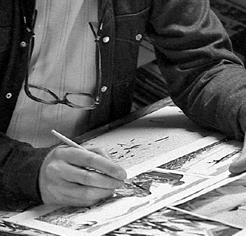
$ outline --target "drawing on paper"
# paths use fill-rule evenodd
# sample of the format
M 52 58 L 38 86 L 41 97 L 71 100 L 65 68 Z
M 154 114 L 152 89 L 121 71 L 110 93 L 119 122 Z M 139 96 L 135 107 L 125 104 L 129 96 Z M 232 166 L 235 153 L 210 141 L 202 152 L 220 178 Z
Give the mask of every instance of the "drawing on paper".
M 176 210 L 165 208 L 160 210 L 145 217 L 135 221 L 118 229 L 107 234 L 107 236 L 122 236 L 120 235 L 129 236 L 135 236 L 139 235 L 154 236 L 160 235 L 173 236 L 216 236 L 220 235 L 227 236 L 231 236 L 238 232 L 239 229 L 214 221 L 202 218 Z
M 0 220 L 1 234 L 2 235 L 6 236 L 21 235 L 25 236 L 29 235 L 36 236 L 58 236 L 54 234 L 53 234 L 40 230 L 32 228 L 26 227 L 27 226 L 18 225 L 13 223 L 7 222 L 3 220 Z
M 192 200 L 178 206 L 176 207 L 193 212 L 202 216 L 205 216 L 218 221 L 241 228 L 245 228 L 246 226 L 246 178 L 244 177 L 221 187 L 213 190 Z
M 241 151 L 241 145 L 233 140 L 231 140 L 226 138 L 201 148 L 190 153 L 182 156 L 176 159 L 162 165 L 158 167 L 160 168 L 172 170 L 177 170 L 185 172 L 194 173 L 202 175 L 206 175 L 215 176 L 227 170 L 229 165 L 228 163 L 239 156 Z
M 123 187 L 123 188 L 116 190 L 112 198 L 110 198 L 103 202 L 91 207 L 82 208 L 70 207 L 66 207 L 60 208 L 54 211 L 36 218 L 37 220 L 46 222 L 50 224 L 61 225 L 61 226 L 77 230 L 88 229 L 101 223 L 116 219 L 132 212 L 145 205 L 149 204 L 150 201 L 160 196 L 170 195 L 172 190 L 173 191 L 181 186 L 189 183 L 193 183 L 197 179 L 192 176 L 186 176 L 174 173 L 166 173 L 154 171 L 143 173 L 127 181 Z
M 127 181 L 122 189 L 118 189 L 112 197 L 94 206 L 86 208 L 66 207 L 57 208 L 52 210 L 42 210 L 42 206 L 36 210 L 28 211 L 11 218 L 10 221 L 21 223 L 30 227 L 35 227 L 39 229 L 45 229 L 48 231 L 51 226 L 54 233 L 62 229 L 66 229 L 70 232 L 62 235 L 70 235 L 72 231 L 74 236 L 82 233 L 85 235 L 100 235 L 102 231 L 104 234 L 117 228 L 122 225 L 130 222 L 127 220 L 137 213 L 139 219 L 146 209 L 151 210 L 154 206 L 158 205 L 159 209 L 164 206 L 194 194 L 207 187 L 207 183 L 212 184 L 217 183 L 217 179 L 228 178 L 225 171 L 232 160 L 238 156 L 241 150 L 241 146 L 236 142 L 226 139 L 209 139 L 209 143 L 202 141 L 200 146 L 195 145 L 187 151 L 180 151 L 180 155 L 170 156 L 169 161 L 161 162 L 160 156 L 156 157 L 157 162 L 153 161 L 153 163 L 159 163 L 153 167 L 149 161 L 147 166 L 143 163 L 149 170 L 135 176 Z M 135 170 L 138 174 L 138 169 Z

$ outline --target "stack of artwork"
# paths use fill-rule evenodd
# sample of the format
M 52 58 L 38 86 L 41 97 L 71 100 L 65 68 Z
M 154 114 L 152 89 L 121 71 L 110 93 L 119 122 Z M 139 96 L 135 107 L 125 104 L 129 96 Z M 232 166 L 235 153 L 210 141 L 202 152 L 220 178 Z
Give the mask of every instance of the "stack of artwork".
M 112 196 L 94 206 L 81 208 L 75 207 L 41 206 L 22 212 L 0 212 L 0 231 L 10 235 L 20 235 L 71 236 L 83 235 L 98 236 L 102 235 L 117 236 L 121 235 L 127 236 L 140 235 L 155 236 L 162 235 L 179 236 L 200 235 L 219 236 L 242 235 L 242 229 L 246 228 L 245 199 L 246 194 L 245 187 L 246 174 L 231 176 L 228 170 L 229 164 L 241 154 L 242 143 L 232 140 L 220 135 L 208 133 L 188 120 L 178 108 L 172 107 L 165 107 L 138 120 L 87 141 L 83 145 L 92 147 L 96 145 L 102 146 L 108 149 L 114 161 L 123 165 L 127 170 L 128 178 L 122 188 L 116 190 Z
M 53 207 L 41 206 L 11 217 L 7 221 L 57 235 L 101 235 L 105 234 L 112 235 L 155 235 L 163 233 L 171 235 L 233 235 L 245 227 L 246 214 L 244 214 L 245 184 L 245 176 L 231 177 L 228 171 L 228 165 L 240 155 L 241 143 L 219 136 L 217 137 L 207 137 L 189 145 L 165 154 L 165 157 L 159 156 L 129 169 L 130 176 L 121 189 L 117 189 L 112 197 L 92 207 L 81 208 L 71 207 Z M 235 214 L 242 214 L 242 221 L 235 221 Z

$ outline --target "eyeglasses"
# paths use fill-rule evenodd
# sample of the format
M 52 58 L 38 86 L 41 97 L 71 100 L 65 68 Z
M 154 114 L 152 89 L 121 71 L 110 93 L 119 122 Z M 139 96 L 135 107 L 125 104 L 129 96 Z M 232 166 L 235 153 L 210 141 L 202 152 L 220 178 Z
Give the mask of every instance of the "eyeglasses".
M 95 38 L 96 46 L 96 75 L 97 79 L 96 86 L 96 93 L 95 97 L 87 93 L 80 93 L 82 92 L 74 93 L 66 93 L 61 99 L 53 92 L 49 89 L 40 86 L 29 84 L 28 81 L 29 74 L 30 62 L 32 51 L 34 44 L 35 35 L 34 30 L 34 24 L 33 22 L 32 27 L 28 27 L 25 17 L 24 18 L 24 23 L 26 27 L 26 30 L 30 35 L 28 54 L 27 70 L 24 85 L 24 89 L 27 96 L 34 101 L 50 105 L 63 104 L 68 106 L 74 108 L 89 110 L 95 109 L 98 104 L 99 106 L 100 96 L 100 90 L 102 78 L 101 71 L 101 53 L 99 41 L 100 37 L 95 30 L 92 22 L 89 22 L 89 25 Z M 35 18 L 33 21 L 35 23 L 36 15 L 35 13 Z

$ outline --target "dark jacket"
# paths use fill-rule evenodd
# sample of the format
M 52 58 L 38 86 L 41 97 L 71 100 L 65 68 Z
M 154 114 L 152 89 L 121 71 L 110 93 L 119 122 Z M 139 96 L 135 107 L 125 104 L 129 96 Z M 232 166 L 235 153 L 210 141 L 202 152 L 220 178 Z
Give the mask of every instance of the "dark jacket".
M 231 51 L 231 44 L 221 24 L 209 7 L 209 0 L 185 0 L 181 1 L 151 0 L 99 0 L 99 18 L 103 25 L 99 41 L 102 52 L 102 66 L 103 86 L 107 86 L 107 91 L 102 93 L 101 105 L 92 112 L 90 130 L 128 114 L 130 110 L 136 70 L 139 46 L 142 40 L 141 36 L 148 35 L 155 48 L 158 63 L 163 74 L 169 85 L 169 92 L 175 102 L 185 113 L 189 118 L 203 126 L 215 129 L 242 140 L 245 129 L 246 73 L 240 61 Z M 23 14 L 20 0 L 2 0 L 0 4 L 0 129 L 0 202 L 1 208 L 21 210 L 33 205 L 42 203 L 38 187 L 38 176 L 40 167 L 50 148 L 34 148 L 29 144 L 10 139 L 5 135 L 25 76 L 28 58 L 28 45 L 30 35 L 23 26 Z M 34 0 L 23 0 L 24 11 L 27 17 L 27 24 L 31 25 L 34 6 Z M 109 41 L 104 39 L 109 36 Z

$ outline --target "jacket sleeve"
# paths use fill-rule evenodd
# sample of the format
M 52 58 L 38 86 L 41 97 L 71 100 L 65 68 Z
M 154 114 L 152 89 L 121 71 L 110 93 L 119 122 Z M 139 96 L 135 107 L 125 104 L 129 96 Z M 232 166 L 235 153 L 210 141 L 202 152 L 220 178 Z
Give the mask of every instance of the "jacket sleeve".
M 241 61 L 232 51 L 231 43 L 220 21 L 211 10 L 209 4 L 209 0 L 198 1 L 196 0 L 176 1 L 176 0 L 171 1 L 155 0 L 153 5 L 149 30 L 149 35 L 156 50 L 156 54 L 160 69 L 169 85 L 169 93 L 173 100 L 184 112 L 190 119 L 201 125 L 224 133 L 234 138 L 241 139 L 244 137 L 245 128 L 246 102 L 246 72 Z
M 23 210 L 29 207 L 41 204 L 42 202 L 41 197 L 39 191 L 38 181 L 39 171 L 41 165 L 44 159 L 50 150 L 49 148 L 34 148 L 29 144 L 10 139 L 10 138 L 0 132 L 0 210 Z

